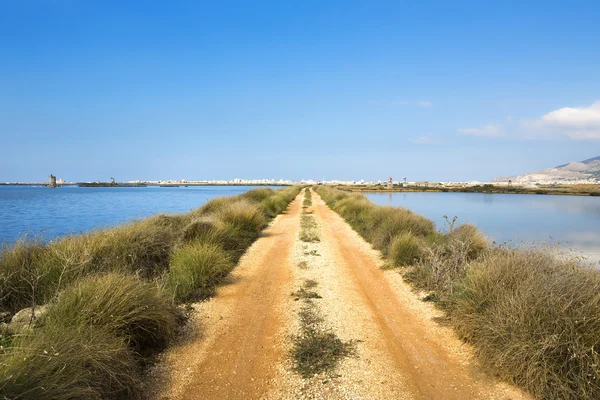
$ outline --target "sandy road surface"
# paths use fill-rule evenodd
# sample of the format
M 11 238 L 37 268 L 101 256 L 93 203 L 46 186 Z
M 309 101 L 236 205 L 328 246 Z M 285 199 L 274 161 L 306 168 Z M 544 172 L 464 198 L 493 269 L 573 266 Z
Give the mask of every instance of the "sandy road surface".
M 198 313 L 192 327 L 194 332 L 186 342 L 169 350 L 158 370 L 153 396 L 162 399 L 520 399 L 529 398 L 515 388 L 493 381 L 482 373 L 477 363 L 472 361 L 471 352 L 450 330 L 433 321 L 442 314 L 419 299 L 394 271 L 381 271 L 381 255 L 375 251 L 313 192 L 313 206 L 309 209 L 319 225 L 320 242 L 307 244 L 298 240 L 302 193 L 291 205 L 287 213 L 278 217 L 242 259 L 232 275 L 231 283 L 221 288 L 211 301 L 197 305 Z M 356 355 L 343 360 L 333 372 L 305 380 L 293 372 L 289 352 L 292 345 L 290 336 L 298 332 L 297 310 L 302 306 L 289 295 L 307 279 L 318 281 L 316 290 L 323 298 L 313 302 L 327 324 L 343 341 L 357 341 Z M 307 268 L 297 268 L 300 261 L 306 262 Z M 308 254 L 314 250 L 318 256 Z
M 292 203 L 285 214 L 278 216 L 257 241 L 251 246 L 229 278 L 230 284 L 220 288 L 214 298 L 207 302 L 195 305 L 198 312 L 192 326 L 192 332 L 186 343 L 172 348 L 165 354 L 158 371 L 153 372 L 158 376 L 150 389 L 152 397 L 163 399 L 249 399 L 258 398 L 267 390 L 274 372 L 275 366 L 282 363 L 287 354 L 280 337 L 285 311 L 280 306 L 289 296 L 291 277 L 291 268 L 288 264 L 290 250 L 298 234 L 298 222 L 302 199 L 300 195 Z
M 348 326 L 360 326 L 363 334 L 361 347 L 375 369 L 379 365 L 380 371 L 371 378 L 381 386 L 373 393 L 366 393 L 362 398 L 451 399 L 515 399 L 528 398 L 519 391 L 504 384 L 495 382 L 481 372 L 479 366 L 473 361 L 469 349 L 451 331 L 435 322 L 435 318 L 443 315 L 430 305 L 420 301 L 396 271 L 383 271 L 380 267 L 382 263 L 380 253 L 372 249 L 339 215 L 328 208 L 318 195 L 313 194 L 314 214 L 322 227 L 322 241 L 339 280 L 345 283 L 343 303 L 339 305 L 340 311 L 350 317 L 343 323 Z M 347 310 L 360 309 L 360 316 L 352 315 Z M 374 382 L 364 382 L 365 386 L 374 385 Z M 356 374 L 364 374 L 363 370 L 357 369 Z M 348 376 L 352 378 L 353 372 L 348 370 Z

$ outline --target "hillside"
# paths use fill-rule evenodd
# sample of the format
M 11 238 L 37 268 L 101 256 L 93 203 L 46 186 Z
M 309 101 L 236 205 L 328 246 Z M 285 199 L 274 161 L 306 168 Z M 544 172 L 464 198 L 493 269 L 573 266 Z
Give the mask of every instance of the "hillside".
M 572 162 L 532 173 L 528 173 L 516 176 L 499 177 L 494 179 L 494 182 L 504 182 L 510 180 L 514 183 L 527 184 L 540 183 L 544 184 L 557 183 L 596 183 L 600 182 L 600 156 L 577 162 Z

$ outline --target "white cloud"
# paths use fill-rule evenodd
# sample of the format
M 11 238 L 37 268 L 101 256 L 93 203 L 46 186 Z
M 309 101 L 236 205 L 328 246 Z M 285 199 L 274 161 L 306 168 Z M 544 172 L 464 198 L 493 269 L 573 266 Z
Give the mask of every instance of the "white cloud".
M 476 128 L 468 128 L 458 129 L 458 133 L 462 135 L 476 136 L 485 137 L 499 137 L 504 136 L 503 130 L 501 125 L 493 124 L 489 124 Z
M 547 113 L 538 119 L 526 119 L 516 121 L 509 116 L 503 124 L 490 124 L 475 128 L 458 129 L 458 134 L 487 137 L 494 137 L 507 136 L 525 139 L 559 139 L 582 140 L 600 140 L 600 100 L 591 105 L 583 107 L 564 107 Z
M 411 143 L 427 145 L 430 144 L 438 144 L 444 142 L 441 140 L 424 136 L 415 139 L 411 139 L 409 140 Z
M 530 121 L 523 121 L 521 125 L 525 128 L 532 130 L 539 135 L 547 137 L 565 136 L 571 139 L 600 139 L 600 100 L 587 107 L 566 107 L 547 113 L 538 120 Z
M 403 106 L 410 106 L 427 107 L 431 107 L 432 103 L 428 101 L 397 101 L 393 102 L 394 105 Z

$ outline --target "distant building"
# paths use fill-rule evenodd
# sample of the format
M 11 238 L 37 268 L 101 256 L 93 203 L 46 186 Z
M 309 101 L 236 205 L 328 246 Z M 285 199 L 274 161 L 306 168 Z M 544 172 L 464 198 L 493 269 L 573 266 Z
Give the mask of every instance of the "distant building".
M 49 177 L 49 187 L 57 187 L 57 183 L 56 176 L 55 176 L 51 174 Z

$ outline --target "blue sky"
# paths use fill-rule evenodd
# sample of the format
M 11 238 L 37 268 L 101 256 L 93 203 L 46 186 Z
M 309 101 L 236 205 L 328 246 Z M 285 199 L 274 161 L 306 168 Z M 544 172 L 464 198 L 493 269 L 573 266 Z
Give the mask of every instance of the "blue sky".
M 483 180 L 540 169 L 600 155 L 600 3 L 596 1 L 543 2 L 313 1 L 188 1 L 160 2 L 48 0 L 0 1 L 0 180 L 41 181 L 51 173 L 68 180 L 197 179 L 267 178 L 308 179 L 354 179 Z

